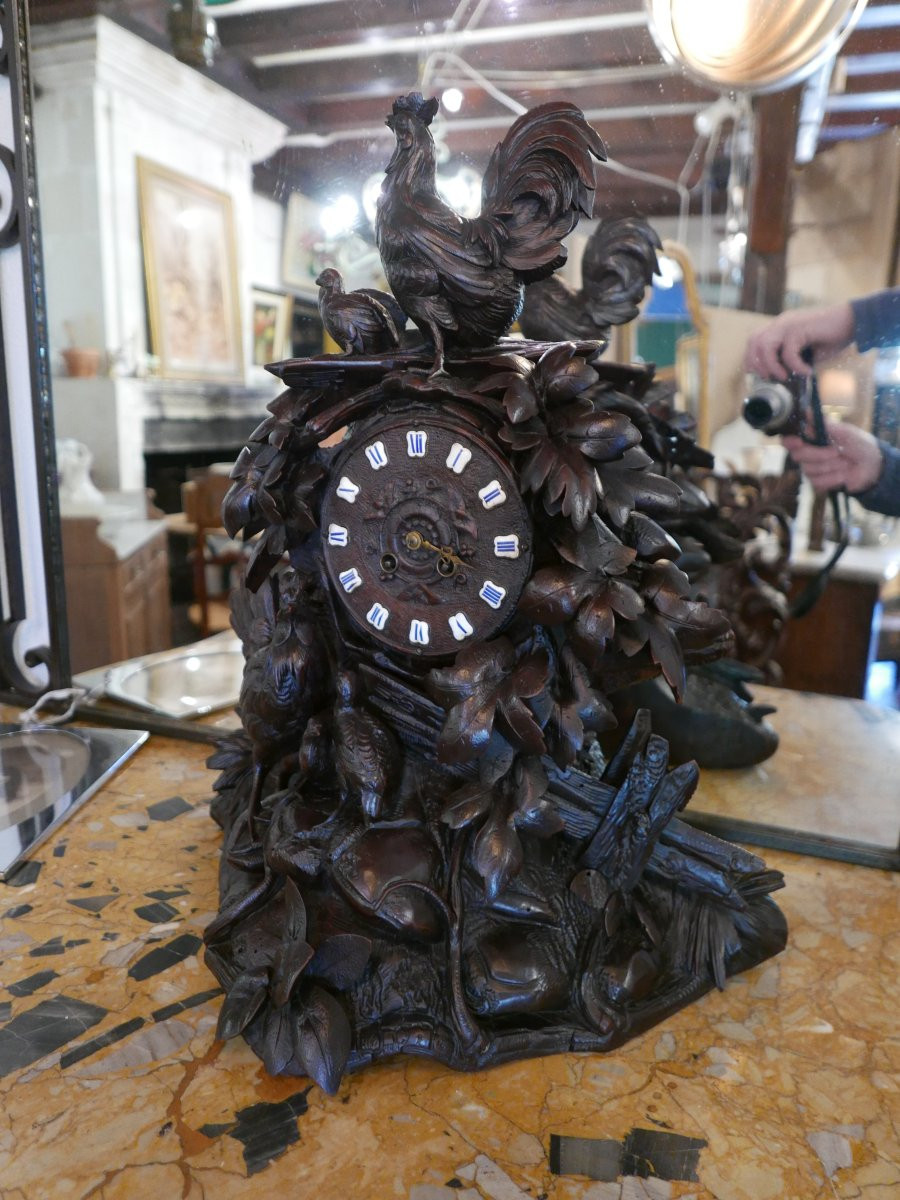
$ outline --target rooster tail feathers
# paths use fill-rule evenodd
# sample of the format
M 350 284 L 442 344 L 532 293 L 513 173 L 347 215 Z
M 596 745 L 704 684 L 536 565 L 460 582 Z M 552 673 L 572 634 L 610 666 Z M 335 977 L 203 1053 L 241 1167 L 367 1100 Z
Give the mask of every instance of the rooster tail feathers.
M 634 318 L 646 288 L 659 268 L 656 252 L 662 247 L 659 237 L 650 225 L 641 218 L 628 217 L 602 222 L 589 239 L 582 260 L 582 287 L 586 307 L 597 325 L 621 324 Z
M 510 233 L 501 250 L 503 264 L 513 269 L 524 283 L 545 278 L 565 262 L 566 252 L 560 241 L 576 226 L 580 214 L 591 216 L 595 183 L 595 160 L 606 160 L 604 143 L 576 106 L 567 102 L 553 102 L 535 108 L 519 117 L 492 155 L 482 185 L 482 218 L 500 219 Z

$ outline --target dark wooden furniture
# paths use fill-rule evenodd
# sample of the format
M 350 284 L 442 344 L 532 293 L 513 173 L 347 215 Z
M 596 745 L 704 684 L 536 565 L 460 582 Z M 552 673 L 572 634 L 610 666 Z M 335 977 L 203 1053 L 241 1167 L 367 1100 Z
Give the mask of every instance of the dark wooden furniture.
M 217 548 L 216 539 L 220 542 L 228 537 L 222 526 L 221 510 L 222 502 L 231 482 L 228 474 L 212 472 L 186 482 L 181 489 L 183 510 L 186 526 L 192 530 L 194 537 L 191 559 L 194 599 L 195 603 L 190 610 L 191 620 L 198 625 L 201 637 L 206 637 L 213 631 L 228 627 L 226 570 L 240 561 L 243 552 L 229 543 L 223 549 Z M 222 573 L 222 586 L 210 590 L 207 572 L 211 568 Z

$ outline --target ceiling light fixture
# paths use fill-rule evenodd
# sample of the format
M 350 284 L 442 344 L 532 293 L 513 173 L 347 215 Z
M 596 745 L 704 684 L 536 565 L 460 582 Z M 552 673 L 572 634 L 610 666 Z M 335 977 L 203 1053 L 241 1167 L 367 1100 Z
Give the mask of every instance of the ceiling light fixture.
M 755 92 L 776 91 L 805 79 L 829 56 L 834 56 L 861 16 L 867 0 L 727 0 L 645 0 L 650 29 L 665 59 L 682 64 L 695 78 L 719 88 Z
M 360 206 L 356 199 L 348 193 L 340 194 L 334 201 L 322 207 L 320 215 L 320 223 L 327 239 L 332 239 L 338 238 L 352 230 L 358 221 L 360 213 Z
M 462 92 L 459 88 L 451 87 L 443 91 L 441 98 L 441 103 L 449 112 L 454 113 L 458 112 L 462 105 L 464 97 Z

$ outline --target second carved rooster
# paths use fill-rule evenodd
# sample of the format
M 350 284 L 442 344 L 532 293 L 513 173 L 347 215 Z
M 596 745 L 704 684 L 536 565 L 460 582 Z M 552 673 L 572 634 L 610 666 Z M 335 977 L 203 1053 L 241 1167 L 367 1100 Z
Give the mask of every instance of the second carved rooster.
M 429 126 L 438 108 L 437 99 L 425 101 L 419 92 L 398 98 L 386 122 L 396 136 L 396 149 L 388 165 L 376 216 L 376 238 L 388 282 L 402 308 L 435 346 L 434 374 L 442 372 L 445 346 L 487 347 L 507 332 L 521 311 L 524 285 L 551 275 L 567 258 L 562 241 L 576 225 L 580 215 L 592 214 L 596 160 L 606 160 L 604 143 L 577 107 L 567 102 L 550 102 L 522 115 L 494 151 L 483 180 L 481 214 L 475 219 L 462 218 L 440 198 L 436 188 L 436 152 Z

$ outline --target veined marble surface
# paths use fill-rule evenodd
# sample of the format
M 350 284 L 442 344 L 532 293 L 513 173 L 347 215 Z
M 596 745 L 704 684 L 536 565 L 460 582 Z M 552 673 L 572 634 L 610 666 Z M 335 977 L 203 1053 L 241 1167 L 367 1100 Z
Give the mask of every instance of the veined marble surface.
M 212 1040 L 222 995 L 201 961 L 201 931 L 215 911 L 220 832 L 207 814 L 212 776 L 204 767 L 205 747 L 153 738 L 80 813 L 48 840 L 11 886 L 0 886 L 0 1197 L 4 1200 L 219 1200 L 278 1197 L 307 1200 L 659 1200 L 670 1197 L 724 1200 L 886 1200 L 900 1195 L 900 1077 L 898 877 L 870 869 L 778 853 L 766 856 L 788 879 L 778 898 L 791 926 L 787 950 L 610 1055 L 562 1055 L 464 1076 L 425 1061 L 400 1059 L 349 1078 L 331 1099 L 303 1079 L 272 1080 L 239 1038 L 224 1045 Z M 552 1172 L 551 1165 L 566 1172 L 592 1165 L 599 1179 Z

